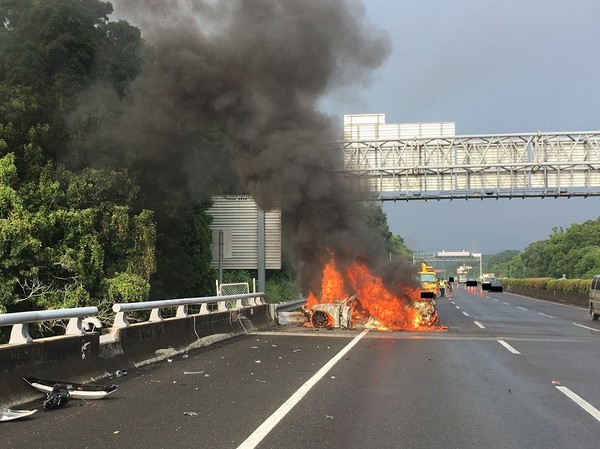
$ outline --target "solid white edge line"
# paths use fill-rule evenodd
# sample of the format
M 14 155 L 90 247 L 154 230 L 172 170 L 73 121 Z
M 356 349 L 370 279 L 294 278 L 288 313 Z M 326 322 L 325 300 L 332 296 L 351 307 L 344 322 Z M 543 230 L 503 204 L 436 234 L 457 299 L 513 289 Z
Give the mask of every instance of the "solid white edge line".
M 484 329 L 485 329 L 485 326 L 478 321 L 474 321 L 474 325 L 475 323 L 479 328 Z
M 600 330 L 598 329 L 597 329 L 583 325 L 576 323 L 571 323 L 574 325 L 585 329 L 590 330 L 597 332 L 600 332 Z
M 503 340 L 498 339 L 497 342 L 499 343 L 512 353 L 515 354 L 521 354 L 519 351 L 514 348 L 509 344 Z
M 578 395 L 570 390 L 569 388 L 562 386 L 556 386 L 556 388 L 568 397 L 597 420 L 600 421 L 600 411 L 593 406 Z
M 309 391 L 337 362 L 370 331 L 367 329 L 357 336 L 337 354 L 331 359 L 316 373 L 307 381 L 285 402 L 272 414 L 243 442 L 236 449 L 254 449 L 265 437 Z

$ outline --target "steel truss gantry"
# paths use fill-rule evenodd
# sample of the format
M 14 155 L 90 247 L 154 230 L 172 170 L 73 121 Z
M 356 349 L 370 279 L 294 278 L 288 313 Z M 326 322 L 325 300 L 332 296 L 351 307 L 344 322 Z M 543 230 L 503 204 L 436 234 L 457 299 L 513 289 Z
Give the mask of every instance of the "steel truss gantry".
M 379 200 L 418 200 L 547 197 L 600 196 L 600 131 L 581 132 L 477 135 L 389 140 L 347 140 L 342 142 L 344 159 L 343 175 L 350 186 L 360 192 L 375 196 Z
M 482 253 L 476 253 L 464 251 L 451 252 L 441 251 L 436 252 L 426 251 L 413 251 L 413 265 L 414 265 L 420 262 L 451 262 L 462 261 L 460 262 L 478 261 L 480 276 L 483 274 L 482 257 Z

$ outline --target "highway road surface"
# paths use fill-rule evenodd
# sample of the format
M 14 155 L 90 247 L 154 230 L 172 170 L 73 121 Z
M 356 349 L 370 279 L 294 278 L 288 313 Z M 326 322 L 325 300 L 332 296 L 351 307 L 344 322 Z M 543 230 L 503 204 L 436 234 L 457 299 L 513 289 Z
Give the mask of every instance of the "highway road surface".
M 115 394 L 98 401 L 71 400 L 64 408 L 43 412 L 41 406 L 42 400 L 19 408 L 38 408 L 39 412 L 24 420 L 0 423 L 1 448 L 238 448 L 285 449 L 510 448 L 546 449 L 557 448 L 598 449 L 600 438 L 600 322 L 591 320 L 585 309 L 525 298 L 507 293 L 473 293 L 458 288 L 452 298 L 437 298 L 441 320 L 448 330 L 435 332 L 389 332 L 353 330 L 313 330 L 296 327 L 281 327 L 272 332 L 252 334 L 225 341 L 162 362 L 129 370 L 127 376 L 112 380 L 120 386 Z

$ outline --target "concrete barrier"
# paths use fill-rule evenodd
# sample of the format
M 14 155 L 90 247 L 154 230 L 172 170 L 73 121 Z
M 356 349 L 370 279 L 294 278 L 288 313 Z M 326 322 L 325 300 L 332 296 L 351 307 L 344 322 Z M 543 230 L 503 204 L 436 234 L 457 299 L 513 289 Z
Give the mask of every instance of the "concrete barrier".
M 109 330 L 111 339 L 101 344 L 99 332 L 73 336 L 68 335 L 34 340 L 30 343 L 0 345 L 0 406 L 9 407 L 45 397 L 22 380 L 23 375 L 77 382 L 99 381 L 103 383 L 110 383 L 109 377 L 119 369 L 129 369 L 166 358 L 181 352 L 208 345 L 216 341 L 272 327 L 276 324 L 270 316 L 267 304 L 203 315 L 194 315 L 181 318 L 168 318 L 160 321 L 131 324 L 125 327 Z
M 507 285 L 505 291 L 513 293 L 554 302 L 563 303 L 587 307 L 589 306 L 588 294 L 571 292 L 551 291 L 553 290 L 540 289 L 528 287 L 519 287 Z

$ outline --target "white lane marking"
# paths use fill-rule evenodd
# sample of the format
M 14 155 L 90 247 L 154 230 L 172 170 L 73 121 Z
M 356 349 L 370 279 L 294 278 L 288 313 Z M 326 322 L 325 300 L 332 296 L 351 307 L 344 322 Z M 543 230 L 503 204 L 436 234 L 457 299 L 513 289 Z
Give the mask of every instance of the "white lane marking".
M 598 329 L 593 328 L 576 323 L 572 323 L 573 325 L 586 329 L 591 330 L 596 332 L 600 332 L 600 330 Z
M 553 316 L 549 315 L 539 312 L 538 313 L 538 314 L 549 318 L 556 318 Z
M 511 304 L 507 302 L 503 302 L 503 304 L 508 305 L 509 305 Z
M 593 406 L 578 395 L 570 390 L 569 388 L 562 386 L 556 386 L 556 388 L 572 400 L 597 420 L 600 421 L 600 411 Z
M 459 310 L 462 309 L 457 305 L 458 306 L 454 306 Z
M 474 325 L 475 323 L 479 328 L 484 329 L 485 329 L 485 326 L 479 322 L 478 321 L 474 321 Z
M 495 298 L 492 298 L 494 301 L 499 302 L 499 300 Z
M 514 348 L 509 344 L 503 340 L 498 339 L 497 341 L 508 350 L 512 353 L 515 354 L 521 354 L 519 351 Z
M 237 449 L 254 449 L 265 437 L 285 416 L 309 391 L 337 362 L 370 331 L 367 329 L 357 336 L 337 354 L 331 359 L 316 373 L 306 382 L 285 402 L 268 418 L 243 442 L 239 445 Z
M 466 312 L 462 311 L 463 315 L 469 317 L 470 315 Z
M 517 308 L 525 311 L 528 311 L 528 309 L 520 306 L 517 306 Z

